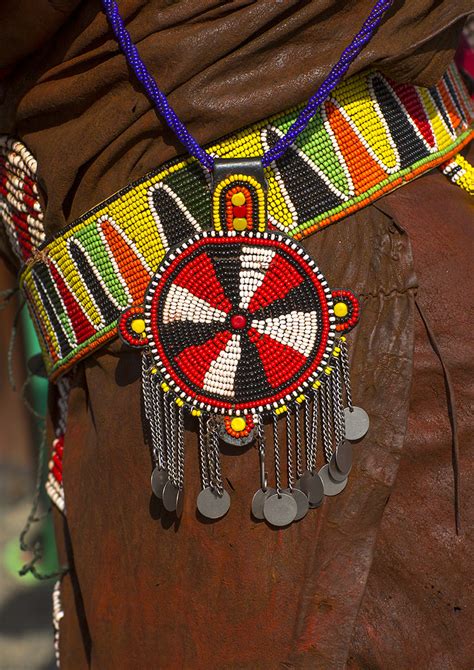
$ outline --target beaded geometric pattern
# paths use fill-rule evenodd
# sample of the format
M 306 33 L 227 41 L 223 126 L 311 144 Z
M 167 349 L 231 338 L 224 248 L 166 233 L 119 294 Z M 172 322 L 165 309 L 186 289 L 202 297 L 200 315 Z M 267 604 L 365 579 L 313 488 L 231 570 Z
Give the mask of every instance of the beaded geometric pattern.
M 40 205 L 36 177 L 37 164 L 35 159 L 24 145 L 20 142 L 4 135 L 0 135 L 0 219 L 3 223 L 13 252 L 21 262 L 27 261 L 38 247 L 43 244 L 45 237 L 43 222 L 43 213 Z
M 57 393 L 57 408 L 58 414 L 56 419 L 55 432 L 56 436 L 52 445 L 52 451 L 50 460 L 48 464 L 48 473 L 45 485 L 45 489 L 50 499 L 63 514 L 66 514 L 63 481 L 63 464 L 64 438 L 66 430 L 69 394 L 70 385 L 68 375 L 64 375 L 57 383 L 55 389 Z
M 430 89 L 395 83 L 374 71 L 354 76 L 338 86 L 285 156 L 266 169 L 269 225 L 299 239 L 355 211 L 384 194 L 448 159 L 470 140 L 470 101 L 456 70 L 452 66 L 438 85 Z M 42 247 L 41 255 L 35 254 L 23 270 L 22 283 L 39 336 L 49 376 L 54 379 L 77 361 L 114 336 L 119 315 L 128 306 L 142 303 L 145 290 L 168 249 L 209 227 L 211 208 L 208 177 L 195 160 L 169 162 L 162 168 L 127 187 L 83 216 Z M 209 148 L 212 153 L 221 157 L 248 157 L 260 155 L 283 134 L 298 113 L 296 108 L 244 130 Z
M 45 488 L 47 493 L 50 498 L 60 510 L 61 512 L 65 512 L 65 508 L 62 471 L 62 464 L 64 445 L 64 435 L 62 435 L 53 441 L 53 449 L 50 462 L 48 463 L 49 469 L 47 479 L 45 483 Z
M 162 263 L 147 292 L 145 300 L 145 322 L 151 326 L 150 349 L 166 382 L 184 402 L 196 404 L 203 409 L 226 412 L 263 408 L 270 410 L 281 403 L 297 397 L 321 373 L 334 346 L 335 324 L 332 307 L 332 296 L 325 280 L 310 257 L 290 238 L 274 233 L 220 234 L 211 230 L 186 243 Z
M 471 195 L 474 195 L 474 167 L 460 154 L 458 154 L 440 166 L 444 174 L 454 183 Z

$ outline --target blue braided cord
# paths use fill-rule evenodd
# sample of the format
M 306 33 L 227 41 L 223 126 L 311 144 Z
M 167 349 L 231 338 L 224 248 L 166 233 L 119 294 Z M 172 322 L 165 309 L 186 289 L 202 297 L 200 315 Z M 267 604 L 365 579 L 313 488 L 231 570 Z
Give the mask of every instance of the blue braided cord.
M 298 135 L 304 131 L 320 106 L 342 79 L 353 62 L 373 36 L 380 24 L 386 11 L 392 6 L 394 0 L 378 0 L 361 28 L 350 44 L 344 50 L 339 60 L 313 96 L 309 100 L 289 129 L 262 157 L 262 163 L 264 167 L 268 166 L 274 161 L 282 157 L 286 151 L 294 142 Z M 214 157 L 202 148 L 178 117 L 142 60 L 120 16 L 116 0 L 102 0 L 104 10 L 117 41 L 129 65 L 168 126 L 175 134 L 191 155 L 195 157 L 204 167 L 211 171 L 214 165 Z

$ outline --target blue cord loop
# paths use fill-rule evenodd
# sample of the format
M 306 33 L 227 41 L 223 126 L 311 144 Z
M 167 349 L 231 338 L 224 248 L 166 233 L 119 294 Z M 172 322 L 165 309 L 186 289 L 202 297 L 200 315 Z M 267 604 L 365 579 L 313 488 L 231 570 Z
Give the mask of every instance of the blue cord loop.
M 265 168 L 283 156 L 296 139 L 306 128 L 320 106 L 342 79 L 353 62 L 373 36 L 382 21 L 384 15 L 393 3 L 393 0 L 377 0 L 362 27 L 331 70 L 327 77 L 309 100 L 285 134 L 268 150 L 262 155 L 262 163 Z M 202 148 L 178 117 L 142 60 L 121 17 L 116 0 L 102 0 L 104 11 L 118 43 L 130 67 L 168 126 L 176 135 L 184 147 L 210 172 L 214 166 L 214 157 Z

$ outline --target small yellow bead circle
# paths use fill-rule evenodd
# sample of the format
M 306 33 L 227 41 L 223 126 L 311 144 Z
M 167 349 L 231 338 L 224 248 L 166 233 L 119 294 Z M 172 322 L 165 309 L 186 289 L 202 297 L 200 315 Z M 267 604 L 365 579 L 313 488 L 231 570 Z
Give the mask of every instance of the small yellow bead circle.
M 231 427 L 233 431 L 239 432 L 243 431 L 246 427 L 246 422 L 244 418 L 240 417 L 234 417 L 231 421 Z
M 233 195 L 231 201 L 234 206 L 242 206 L 245 204 L 246 200 L 244 195 L 242 192 L 238 192 L 234 194 Z
M 348 306 L 343 302 L 339 302 L 334 305 L 334 313 L 336 317 L 340 317 L 341 318 L 347 316 L 348 312 Z
M 238 231 L 242 231 L 246 229 L 248 224 L 246 218 L 237 217 L 233 219 L 233 228 Z
M 138 318 L 132 320 L 131 325 L 132 330 L 137 334 L 142 334 L 145 330 L 146 327 L 144 319 Z

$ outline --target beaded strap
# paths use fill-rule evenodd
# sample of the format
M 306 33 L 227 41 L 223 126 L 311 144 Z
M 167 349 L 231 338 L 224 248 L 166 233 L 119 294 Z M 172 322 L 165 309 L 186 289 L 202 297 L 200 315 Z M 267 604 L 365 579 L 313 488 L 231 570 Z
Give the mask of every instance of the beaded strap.
M 460 154 L 458 154 L 440 166 L 444 174 L 454 183 L 471 195 L 474 195 L 474 167 Z
M 436 86 L 430 89 L 392 82 L 375 70 L 355 76 L 339 85 L 286 154 L 265 170 L 268 186 L 268 223 L 295 238 L 300 239 L 356 211 L 382 195 L 449 159 L 470 140 L 470 101 L 454 65 Z M 207 172 L 193 159 L 171 161 L 118 193 L 83 216 L 31 255 L 21 274 L 21 281 L 40 339 L 48 372 L 52 380 L 115 335 L 118 316 L 128 306 L 142 303 L 145 290 L 167 250 L 210 226 L 211 204 Z M 211 147 L 209 151 L 221 157 L 256 156 L 275 144 L 296 119 L 299 107 L 243 130 Z M 6 224 L 15 235 L 15 224 L 10 219 Z
M 3 223 L 13 252 L 21 262 L 28 260 L 35 249 L 43 243 L 45 239 L 43 223 L 43 213 L 41 209 L 36 181 L 37 162 L 24 145 L 19 141 L 4 135 L 0 135 L 0 219 Z

